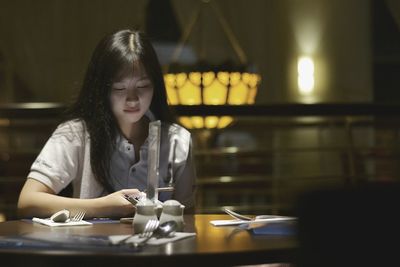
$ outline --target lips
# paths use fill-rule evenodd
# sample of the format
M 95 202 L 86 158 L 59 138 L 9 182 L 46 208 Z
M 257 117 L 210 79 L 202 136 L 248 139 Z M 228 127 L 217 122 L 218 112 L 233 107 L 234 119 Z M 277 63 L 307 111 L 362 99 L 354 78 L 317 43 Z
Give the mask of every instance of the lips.
M 125 107 L 124 112 L 137 112 L 141 109 L 138 107 L 134 108 L 126 108 Z

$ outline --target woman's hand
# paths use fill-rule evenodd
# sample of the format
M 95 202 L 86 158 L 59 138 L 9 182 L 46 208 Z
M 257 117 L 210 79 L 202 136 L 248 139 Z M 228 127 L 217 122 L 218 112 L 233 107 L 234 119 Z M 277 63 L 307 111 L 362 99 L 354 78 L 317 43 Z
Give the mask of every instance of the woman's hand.
M 125 199 L 125 195 L 139 195 L 140 191 L 136 189 L 124 189 L 115 192 L 103 197 L 99 198 L 100 204 L 99 208 L 103 211 L 98 210 L 101 213 L 105 212 L 103 216 L 108 217 L 132 217 L 135 211 L 135 206 L 131 204 L 128 200 Z

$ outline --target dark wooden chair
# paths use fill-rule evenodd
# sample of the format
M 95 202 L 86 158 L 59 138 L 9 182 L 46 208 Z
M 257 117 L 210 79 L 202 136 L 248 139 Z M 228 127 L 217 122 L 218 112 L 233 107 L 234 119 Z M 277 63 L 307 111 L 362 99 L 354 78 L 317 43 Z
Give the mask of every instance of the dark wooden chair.
M 400 183 L 369 183 L 356 186 L 348 186 L 325 189 L 306 193 L 299 198 L 297 205 L 299 250 L 297 266 L 400 266 L 400 255 L 399 251 L 400 231 Z

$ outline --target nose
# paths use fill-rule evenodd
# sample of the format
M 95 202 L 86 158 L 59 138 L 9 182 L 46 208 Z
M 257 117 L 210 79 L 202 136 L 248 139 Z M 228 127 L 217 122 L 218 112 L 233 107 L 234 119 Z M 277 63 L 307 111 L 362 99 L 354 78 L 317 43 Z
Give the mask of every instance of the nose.
M 139 100 L 138 96 L 135 91 L 136 90 L 128 90 L 126 100 L 126 106 L 132 108 L 136 108 L 136 107 L 138 104 Z
M 139 99 L 137 94 L 136 91 L 137 90 L 132 89 L 128 89 L 127 94 L 127 99 L 128 103 L 130 101 L 137 101 Z

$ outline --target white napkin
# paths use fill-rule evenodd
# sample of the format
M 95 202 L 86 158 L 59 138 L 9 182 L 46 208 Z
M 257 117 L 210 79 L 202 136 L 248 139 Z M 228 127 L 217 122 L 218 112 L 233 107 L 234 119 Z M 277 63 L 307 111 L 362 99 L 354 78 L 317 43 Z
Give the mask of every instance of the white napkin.
M 158 238 L 154 237 L 150 238 L 147 242 L 148 245 L 160 245 L 190 237 L 195 236 L 196 236 L 196 233 L 179 232 L 175 232 L 173 236 L 166 237 L 162 238 Z M 109 239 L 112 244 L 118 244 L 118 242 L 125 238 L 129 236 L 130 235 L 111 235 L 113 236 L 109 236 Z M 143 240 L 147 238 L 143 237 L 143 238 L 139 237 L 139 234 L 135 234 L 137 235 L 134 235 L 128 239 L 126 241 L 127 244 L 131 243 L 135 243 L 143 241 Z
M 92 225 L 92 223 L 83 220 L 79 221 L 71 221 L 60 223 L 62 222 L 55 222 L 49 219 L 43 219 L 35 217 L 34 218 L 33 216 L 32 221 L 35 222 L 52 227 L 56 227 L 75 226 L 79 226 L 88 225 Z
M 296 218 L 294 217 L 280 216 L 272 216 L 271 218 L 267 218 L 250 220 L 240 220 L 236 219 L 232 220 L 213 220 L 209 222 L 214 226 L 229 226 L 246 225 L 257 224 L 261 224 L 281 222 L 288 222 L 296 220 Z

